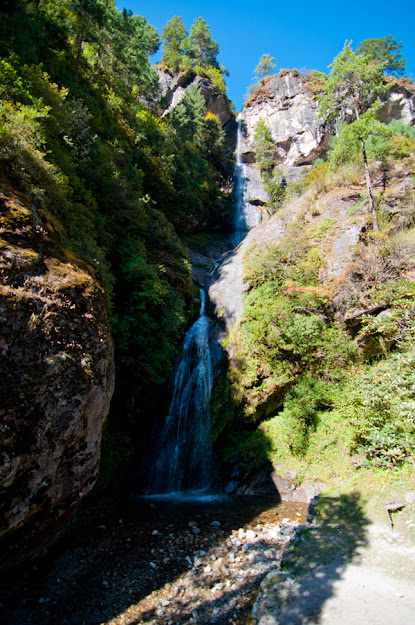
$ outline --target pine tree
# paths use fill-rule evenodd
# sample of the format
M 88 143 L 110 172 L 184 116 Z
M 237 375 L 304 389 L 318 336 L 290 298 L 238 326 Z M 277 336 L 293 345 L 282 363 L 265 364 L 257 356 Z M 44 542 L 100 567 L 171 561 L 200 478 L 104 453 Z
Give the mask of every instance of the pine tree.
M 174 16 L 165 26 L 162 32 L 163 55 L 161 61 L 165 65 L 170 69 L 175 72 L 179 71 L 182 62 L 184 42 L 185 42 L 188 34 L 185 28 L 181 17 Z
M 254 74 L 259 78 L 264 78 L 272 73 L 276 66 L 274 62 L 276 59 L 268 54 L 263 54 L 258 63 L 258 64 L 254 70 Z
M 210 35 L 209 28 L 204 19 L 199 16 L 194 22 L 190 30 L 189 36 L 185 43 L 185 54 L 184 63 L 187 68 L 194 70 L 199 66 L 203 68 L 212 67 L 219 69 L 217 58 L 219 51 L 219 45 L 213 41 Z
M 372 62 L 383 64 L 384 69 L 399 76 L 404 74 L 405 70 L 406 60 L 401 54 L 402 42 L 397 43 L 393 37 L 390 35 L 387 37 L 375 38 L 363 40 L 356 50 L 356 54 L 364 54 L 371 58 Z

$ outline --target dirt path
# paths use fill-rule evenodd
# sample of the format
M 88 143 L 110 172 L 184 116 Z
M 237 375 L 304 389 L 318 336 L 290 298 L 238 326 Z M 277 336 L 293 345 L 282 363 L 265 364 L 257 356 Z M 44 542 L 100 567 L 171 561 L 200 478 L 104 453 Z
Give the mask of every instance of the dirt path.
M 339 500 L 326 501 L 319 514 L 298 533 L 296 541 L 288 550 L 281 570 L 272 572 L 262 584 L 260 594 L 254 608 L 255 621 L 260 625 L 407 625 L 415 623 L 415 546 L 411 538 L 389 528 L 386 524 L 374 523 L 365 518 L 356 496 L 349 496 Z

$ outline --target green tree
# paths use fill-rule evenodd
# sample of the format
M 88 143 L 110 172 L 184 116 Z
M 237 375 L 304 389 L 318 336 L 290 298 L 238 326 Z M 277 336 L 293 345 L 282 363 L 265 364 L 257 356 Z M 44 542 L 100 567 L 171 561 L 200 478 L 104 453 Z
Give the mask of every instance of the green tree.
M 184 42 L 185 52 L 184 63 L 185 67 L 195 70 L 198 66 L 205 68 L 210 66 L 219 68 L 217 58 L 219 51 L 219 45 L 213 41 L 210 35 L 209 27 L 203 18 L 200 17 L 196 19 L 191 27 L 188 39 Z
M 170 118 L 173 125 L 178 131 L 184 140 L 192 140 L 198 142 L 202 137 L 204 126 L 206 104 L 205 99 L 196 85 L 191 85 L 186 91 L 180 103 L 174 108 L 170 114 Z
M 372 187 L 368 165 L 365 141 L 369 137 L 374 126 L 372 113 L 368 113 L 376 98 L 386 93 L 389 86 L 383 82 L 384 63 L 371 64 L 369 57 L 363 54 L 359 55 L 351 49 L 350 43 L 346 42 L 342 52 L 336 57 L 331 65 L 331 71 L 322 93 L 318 98 L 320 106 L 320 113 L 329 122 L 344 120 L 346 115 L 352 115 L 351 129 L 339 135 L 338 140 L 347 137 L 350 141 L 352 137 L 359 142 L 361 154 L 364 165 L 367 190 L 370 208 L 373 218 L 374 229 L 378 231 L 378 226 Z M 368 114 L 363 117 L 364 112 Z
M 384 71 L 388 70 L 397 75 L 403 75 L 405 71 L 406 59 L 401 55 L 402 42 L 398 42 L 390 35 L 387 37 L 375 38 L 363 40 L 356 49 L 356 54 L 365 54 L 373 61 L 377 63 L 382 63 Z
M 255 126 L 254 137 L 255 157 L 261 171 L 262 172 L 272 170 L 274 165 L 276 149 L 275 145 L 272 139 L 271 131 L 263 119 L 260 119 Z
M 274 62 L 276 59 L 268 54 L 263 54 L 254 70 L 254 74 L 259 78 L 264 78 L 269 75 L 271 75 L 276 66 Z
M 174 16 L 166 25 L 163 30 L 161 36 L 163 47 L 163 55 L 161 61 L 163 63 L 169 68 L 174 71 L 178 71 L 182 62 L 184 41 L 185 42 L 188 34 L 185 28 L 181 17 Z

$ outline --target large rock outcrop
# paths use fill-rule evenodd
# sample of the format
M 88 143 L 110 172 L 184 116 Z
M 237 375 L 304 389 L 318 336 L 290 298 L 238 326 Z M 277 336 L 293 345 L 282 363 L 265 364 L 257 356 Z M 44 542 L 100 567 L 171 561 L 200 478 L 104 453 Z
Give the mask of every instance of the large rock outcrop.
M 2 567 L 14 565 L 23 559 L 37 554 L 56 537 L 58 530 L 73 513 L 80 499 L 90 491 L 96 479 L 99 461 L 102 427 L 108 411 L 114 384 L 113 346 L 109 325 L 106 295 L 92 269 L 63 249 L 44 215 L 39 214 L 23 195 L 16 193 L 5 181 L 0 181 L 0 307 L 2 323 L 0 343 L 1 363 L 0 420 L 1 438 L 0 499 L 1 503 L 0 546 L 3 558 Z
M 164 115 L 171 111 L 181 100 L 189 87 L 193 85 L 197 87 L 205 98 L 207 110 L 215 115 L 224 127 L 231 119 L 231 113 L 228 99 L 224 93 L 215 87 L 209 79 L 203 76 L 197 75 L 189 71 L 181 72 L 178 74 L 173 74 L 166 70 L 158 70 L 159 83 L 161 95 L 167 105 Z
M 270 77 L 251 97 L 244 105 L 242 116 L 244 132 L 243 161 L 252 163 L 255 161 L 254 150 L 254 136 L 255 128 L 259 120 L 264 120 L 269 128 L 274 142 L 278 150 L 279 166 L 283 171 L 287 179 L 295 179 L 299 174 L 303 166 L 313 164 L 317 158 L 324 157 L 330 144 L 333 130 L 318 115 L 318 103 L 314 94 L 307 88 L 305 79 L 289 70 L 282 70 L 278 75 Z M 394 119 L 400 119 L 407 124 L 415 124 L 415 93 L 395 78 L 387 78 L 393 84 L 386 95 L 384 103 L 379 112 L 379 119 L 386 124 Z
M 312 163 L 320 156 L 327 151 L 331 137 L 331 131 L 322 120 L 318 118 L 318 104 L 303 84 L 302 78 L 288 71 L 283 71 L 279 75 L 271 77 L 251 98 L 244 106 L 242 114 L 245 138 L 243 153 L 243 159 L 248 162 L 254 160 L 254 136 L 255 128 L 259 120 L 264 120 L 269 128 L 274 142 L 278 149 L 279 164 L 286 174 L 291 168 Z

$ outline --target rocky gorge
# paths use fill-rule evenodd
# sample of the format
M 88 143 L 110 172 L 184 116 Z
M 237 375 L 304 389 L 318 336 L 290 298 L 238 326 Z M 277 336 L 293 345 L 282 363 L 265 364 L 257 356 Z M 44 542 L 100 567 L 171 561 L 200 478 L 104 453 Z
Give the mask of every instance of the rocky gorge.
M 213 68 L 174 71 L 162 65 L 145 79 L 156 80 L 142 97 L 109 98 L 86 109 L 42 75 L 49 100 L 46 140 L 37 126 L 30 147 L 9 138 L 9 153 L 1 145 L 0 196 L 2 351 L 2 522 L 3 568 L 13 570 L 2 599 L 0 621 L 46 625 L 57 623 L 221 623 L 275 625 L 282 617 L 302 624 L 317 614 L 336 581 L 367 545 L 371 521 L 362 496 L 351 493 L 354 487 L 372 489 L 380 467 L 383 494 L 375 503 L 400 514 L 397 524 L 410 544 L 414 493 L 405 480 L 412 455 L 414 277 L 415 273 L 413 143 L 408 128 L 394 134 L 388 156 L 369 158 L 380 228 L 375 233 L 359 158 L 333 169 L 328 152 L 335 129 L 319 117 L 316 83 L 293 69 L 262 79 L 237 120 Z M 136 496 L 158 464 L 155 453 L 167 448 L 162 465 L 169 475 L 187 440 L 195 451 L 202 436 L 194 423 L 200 413 L 213 420 L 202 468 L 205 496 L 159 496 L 161 488 Z M 383 124 L 399 119 L 412 128 L 415 120 L 415 96 L 409 82 L 387 79 L 392 84 L 378 113 Z M 261 166 L 257 133 L 261 121 L 273 163 Z M 118 495 L 105 499 L 99 490 L 72 516 L 96 482 L 101 462 L 101 489 L 114 489 Z M 49 550 L 69 523 L 67 536 L 44 561 L 21 567 Z M 310 614 L 300 601 L 316 591 L 321 579 L 326 581 Z M 45 165 L 39 146 L 54 147 L 57 163 Z M 278 173 L 278 203 L 269 189 L 270 172 Z M 66 125 L 62 121 L 65 106 L 80 113 Z M 204 409 L 188 413 L 192 398 Z M 170 417 L 178 419 L 165 432 L 161 427 Z M 16 117 L 28 105 L 18 102 Z M 75 140 L 86 137 L 82 150 Z M 42 81 L 36 76 L 34 94 Z

